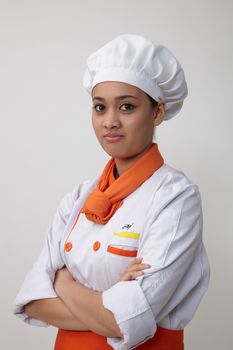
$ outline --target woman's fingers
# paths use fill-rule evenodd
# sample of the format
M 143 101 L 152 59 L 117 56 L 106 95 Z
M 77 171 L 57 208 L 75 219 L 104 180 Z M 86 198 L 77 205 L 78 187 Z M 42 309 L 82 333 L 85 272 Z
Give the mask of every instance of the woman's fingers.
M 128 267 L 126 271 L 131 272 L 135 271 L 142 270 L 149 268 L 150 268 L 150 265 L 148 264 L 135 264 L 132 266 Z
M 139 257 L 136 257 L 127 267 L 127 268 L 123 274 L 120 279 L 120 281 L 127 281 L 135 279 L 135 278 L 144 274 L 143 270 L 152 267 L 148 264 L 142 264 L 141 262 L 143 258 Z
M 127 267 L 126 271 L 124 272 L 131 272 L 145 269 L 150 267 L 152 267 L 148 264 L 141 263 L 141 262 L 143 258 L 141 257 L 136 257 Z
M 125 281 L 134 280 L 135 278 L 140 276 L 144 274 L 144 272 L 142 271 L 134 271 L 132 272 L 127 272 L 122 275 L 119 281 Z

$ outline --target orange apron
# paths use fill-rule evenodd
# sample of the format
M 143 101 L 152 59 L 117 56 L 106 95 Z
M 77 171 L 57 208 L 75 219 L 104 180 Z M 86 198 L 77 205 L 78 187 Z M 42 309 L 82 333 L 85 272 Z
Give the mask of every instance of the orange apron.
M 59 329 L 57 335 L 54 350 L 110 350 L 113 348 L 107 344 L 107 337 L 99 335 L 91 331 L 71 331 L 63 330 Z M 160 327 L 158 327 L 154 337 L 150 339 L 144 343 L 134 349 L 141 350 L 184 350 L 183 337 L 183 330 L 171 330 Z

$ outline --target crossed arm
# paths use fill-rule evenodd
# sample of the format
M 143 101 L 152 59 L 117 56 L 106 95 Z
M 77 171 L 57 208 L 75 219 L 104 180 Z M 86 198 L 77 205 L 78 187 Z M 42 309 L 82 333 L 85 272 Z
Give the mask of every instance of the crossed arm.
M 123 337 L 117 324 L 113 313 L 104 307 L 102 301 L 102 292 L 98 292 L 84 286 L 77 281 L 75 281 L 66 268 L 57 271 L 54 284 L 54 288 L 59 298 L 36 300 L 26 305 L 25 310 L 28 316 L 36 318 L 46 322 L 56 327 L 69 330 L 78 330 L 82 331 L 86 330 L 90 330 L 98 334 L 109 337 Z M 136 258 L 128 267 L 120 279 L 122 281 L 127 281 L 131 279 L 135 279 L 138 275 L 144 274 L 142 270 L 149 267 L 149 265 L 140 263 L 143 258 Z

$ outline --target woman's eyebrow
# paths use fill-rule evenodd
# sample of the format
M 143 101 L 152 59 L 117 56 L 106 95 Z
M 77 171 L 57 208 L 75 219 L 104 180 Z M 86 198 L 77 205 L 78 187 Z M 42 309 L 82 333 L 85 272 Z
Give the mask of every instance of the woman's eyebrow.
M 138 99 L 137 97 L 130 95 L 123 95 L 115 97 L 115 100 L 121 100 L 127 98 L 131 97 L 130 98 Z M 103 101 L 104 101 L 106 100 L 102 97 L 97 96 L 93 97 L 93 101 L 96 99 Z

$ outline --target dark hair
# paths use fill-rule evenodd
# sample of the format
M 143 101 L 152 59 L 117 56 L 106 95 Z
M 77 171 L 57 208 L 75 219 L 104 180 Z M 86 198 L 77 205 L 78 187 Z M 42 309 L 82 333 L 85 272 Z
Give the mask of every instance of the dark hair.
M 146 93 L 146 94 L 150 100 L 152 105 L 152 107 L 156 107 L 158 104 L 158 102 L 151 97 L 151 96 Z

